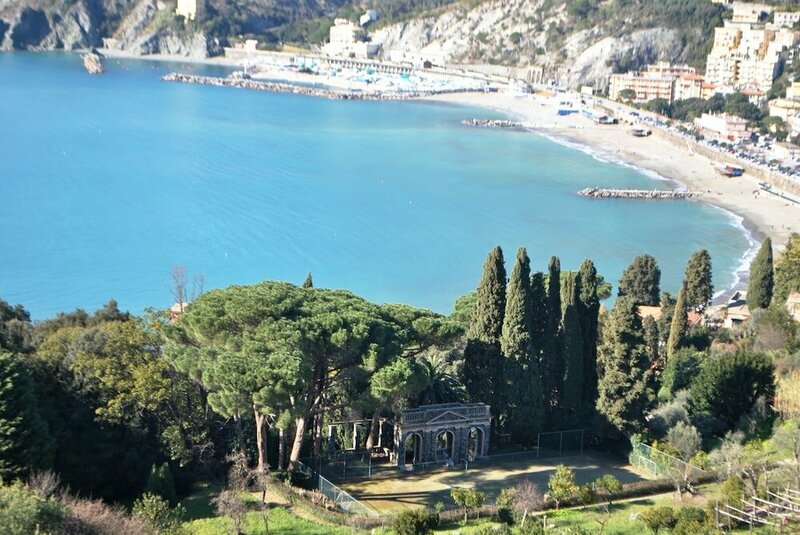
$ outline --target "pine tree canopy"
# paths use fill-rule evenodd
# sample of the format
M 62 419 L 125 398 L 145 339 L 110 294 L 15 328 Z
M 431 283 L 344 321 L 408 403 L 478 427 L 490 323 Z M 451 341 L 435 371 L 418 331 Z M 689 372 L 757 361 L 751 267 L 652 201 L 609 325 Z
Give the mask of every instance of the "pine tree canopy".
M 619 297 L 630 296 L 636 304 L 642 305 L 657 306 L 659 302 L 661 272 L 655 259 L 649 255 L 642 255 L 635 258 L 631 265 L 624 271 L 619 283 L 618 294 Z

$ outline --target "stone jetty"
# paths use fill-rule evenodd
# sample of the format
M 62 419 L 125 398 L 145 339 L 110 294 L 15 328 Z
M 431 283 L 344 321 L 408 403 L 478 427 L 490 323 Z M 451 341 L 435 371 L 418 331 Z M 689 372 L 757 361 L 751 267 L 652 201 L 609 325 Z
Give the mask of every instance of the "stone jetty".
M 485 128 L 501 128 L 518 129 L 523 128 L 523 124 L 520 122 L 498 119 L 477 119 L 473 118 L 462 121 L 462 124 L 470 126 Z
M 619 199 L 670 200 L 698 198 L 701 194 L 698 192 L 686 191 L 652 190 L 617 189 L 595 188 L 586 188 L 579 191 L 579 195 L 583 196 L 596 198 Z
M 371 92 L 339 90 L 334 88 L 303 86 L 286 83 L 272 82 L 257 80 L 241 76 L 217 77 L 195 75 L 173 72 L 163 76 L 162 79 L 169 82 L 208 85 L 223 87 L 231 87 L 272 92 L 297 94 L 307 96 L 326 98 L 336 100 L 406 100 L 453 92 L 452 90 L 432 91 L 392 92 Z
M 100 74 L 104 73 L 104 67 L 102 61 L 102 57 L 96 50 L 91 50 L 82 56 L 83 64 L 88 73 L 93 75 L 96 74 Z

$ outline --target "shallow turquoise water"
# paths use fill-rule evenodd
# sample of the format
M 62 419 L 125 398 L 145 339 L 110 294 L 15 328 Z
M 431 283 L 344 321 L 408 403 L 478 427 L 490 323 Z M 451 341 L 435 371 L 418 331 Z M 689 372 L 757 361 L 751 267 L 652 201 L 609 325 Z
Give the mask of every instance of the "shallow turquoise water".
M 534 269 L 544 269 L 551 254 L 559 255 L 565 268 L 575 268 L 584 256 L 594 258 L 600 272 L 614 282 L 635 255 L 647 252 L 659 259 L 665 289 L 675 291 L 690 253 L 702 247 L 711 250 L 718 289 L 730 285 L 749 241 L 728 215 L 698 202 L 603 201 L 580 198 L 574 192 L 588 185 L 616 187 L 666 187 L 630 168 L 599 162 L 586 154 L 532 134 L 474 129 L 459 124 L 466 117 L 494 117 L 492 112 L 440 105 L 402 102 L 342 102 L 223 88 L 169 84 L 158 77 L 176 66 L 147 62 L 108 62 L 109 73 L 95 78 L 84 73 L 74 54 L 0 54 L 0 298 L 25 305 L 37 319 L 77 307 L 93 309 L 112 297 L 130 311 L 170 305 L 169 274 L 172 265 L 185 264 L 191 273 L 205 273 L 207 288 L 276 278 L 300 283 L 310 270 L 318 286 L 346 288 L 375 301 L 401 301 L 447 313 L 456 297 L 475 287 L 486 252 L 499 242 L 510 262 L 518 245 L 527 245 Z

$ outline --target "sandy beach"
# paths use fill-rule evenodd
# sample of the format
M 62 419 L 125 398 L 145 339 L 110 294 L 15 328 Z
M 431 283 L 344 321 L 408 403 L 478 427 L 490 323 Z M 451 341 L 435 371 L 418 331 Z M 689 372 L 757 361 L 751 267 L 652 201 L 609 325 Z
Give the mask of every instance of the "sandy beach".
M 701 200 L 725 209 L 743 218 L 743 222 L 757 242 L 769 235 L 778 249 L 783 246 L 791 232 L 800 232 L 800 206 L 759 191 L 758 179 L 748 173 L 738 178 L 723 177 L 715 171 L 720 162 L 695 152 L 688 142 L 681 144 L 675 140 L 655 134 L 645 138 L 631 136 L 629 125 L 599 125 L 581 114 L 558 116 L 559 97 L 518 96 L 507 93 L 493 93 L 451 94 L 432 96 L 425 100 L 488 108 L 513 116 L 539 133 L 586 150 L 600 158 L 625 163 L 674 181 L 690 190 L 704 193 Z M 609 184 L 586 184 L 599 187 L 609 187 Z

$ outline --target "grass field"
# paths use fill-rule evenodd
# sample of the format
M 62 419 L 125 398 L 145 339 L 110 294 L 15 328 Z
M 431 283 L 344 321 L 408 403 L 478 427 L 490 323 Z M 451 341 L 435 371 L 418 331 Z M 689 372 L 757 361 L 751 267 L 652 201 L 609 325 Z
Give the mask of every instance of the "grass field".
M 488 502 L 492 503 L 502 488 L 511 487 L 524 480 L 529 480 L 539 485 L 542 491 L 546 491 L 548 479 L 558 464 L 565 464 L 575 471 L 576 481 L 580 484 L 586 483 L 606 474 L 613 475 L 625 484 L 649 478 L 618 458 L 598 453 L 585 453 L 566 457 L 540 460 L 531 455 L 504 458 L 499 457 L 476 464 L 466 471 L 462 468 L 454 468 L 444 471 L 402 474 L 398 471 L 397 476 L 363 480 L 338 485 L 366 504 L 381 513 L 392 513 L 406 508 L 424 505 L 431 507 L 440 501 L 451 507 L 450 491 L 452 487 L 477 487 L 488 495 Z

